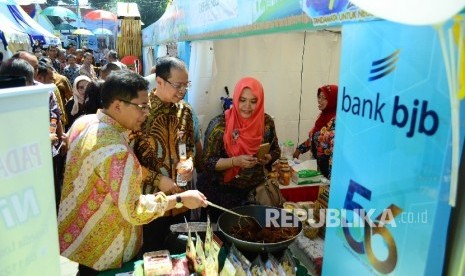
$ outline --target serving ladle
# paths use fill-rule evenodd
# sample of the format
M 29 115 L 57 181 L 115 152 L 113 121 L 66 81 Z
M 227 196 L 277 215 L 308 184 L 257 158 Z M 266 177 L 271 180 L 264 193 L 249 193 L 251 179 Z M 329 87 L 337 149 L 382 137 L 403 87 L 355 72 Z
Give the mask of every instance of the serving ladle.
M 252 217 L 253 216 L 243 215 L 238 213 L 231 210 L 218 205 L 211 202 L 207 200 L 207 203 L 208 205 L 224 211 L 229 213 L 240 217 L 238 223 L 240 227 L 241 225 L 241 220 L 244 220 L 247 225 L 248 223 L 251 227 L 251 230 L 261 231 L 263 228 L 256 218 Z

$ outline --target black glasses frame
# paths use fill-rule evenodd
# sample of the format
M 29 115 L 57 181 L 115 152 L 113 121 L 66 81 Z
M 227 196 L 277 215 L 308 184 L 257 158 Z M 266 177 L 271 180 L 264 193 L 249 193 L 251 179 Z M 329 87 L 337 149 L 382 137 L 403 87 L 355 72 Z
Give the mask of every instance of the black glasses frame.
M 166 79 L 162 78 L 162 79 L 168 83 L 175 89 L 180 92 L 184 92 L 184 91 L 189 89 L 191 86 L 191 81 L 187 81 L 189 82 L 186 84 L 181 85 L 177 84 L 173 84 L 173 83 Z
M 123 102 L 128 104 L 133 105 L 139 108 L 141 111 L 148 112 L 150 109 L 149 105 L 145 104 L 140 104 L 132 103 L 132 102 L 121 99 L 117 99 Z

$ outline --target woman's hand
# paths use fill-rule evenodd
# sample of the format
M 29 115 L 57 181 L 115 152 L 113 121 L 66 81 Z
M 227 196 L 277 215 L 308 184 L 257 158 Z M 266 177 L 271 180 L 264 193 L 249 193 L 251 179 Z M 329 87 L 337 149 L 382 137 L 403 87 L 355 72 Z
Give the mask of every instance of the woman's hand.
M 251 168 L 258 164 L 258 160 L 257 158 L 250 155 L 241 155 L 239 156 L 235 156 L 234 159 L 234 166 L 237 166 L 243 168 Z
M 294 158 L 298 159 L 300 155 L 300 152 L 297 148 L 293 154 L 293 158 Z
M 258 159 L 258 164 L 265 165 L 269 163 L 270 162 L 272 158 L 271 154 L 265 154 L 263 159 Z

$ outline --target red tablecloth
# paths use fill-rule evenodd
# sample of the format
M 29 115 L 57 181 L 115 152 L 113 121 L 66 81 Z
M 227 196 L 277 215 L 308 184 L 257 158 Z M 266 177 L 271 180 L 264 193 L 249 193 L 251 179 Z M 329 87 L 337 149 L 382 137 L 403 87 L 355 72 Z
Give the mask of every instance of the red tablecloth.
M 293 183 L 289 186 L 281 186 L 280 184 L 280 189 L 286 201 L 298 202 L 303 201 L 314 201 L 317 199 L 318 195 L 319 185 L 311 184 L 313 185 L 297 185 Z

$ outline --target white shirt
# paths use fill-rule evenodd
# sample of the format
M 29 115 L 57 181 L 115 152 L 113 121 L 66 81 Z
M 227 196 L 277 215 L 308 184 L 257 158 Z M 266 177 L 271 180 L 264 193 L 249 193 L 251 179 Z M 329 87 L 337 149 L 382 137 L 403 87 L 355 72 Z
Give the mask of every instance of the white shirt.
M 156 88 L 157 86 L 156 80 L 156 76 L 155 74 L 151 74 L 149 75 L 144 77 L 144 79 L 145 79 L 149 82 L 148 91 L 149 92 Z

